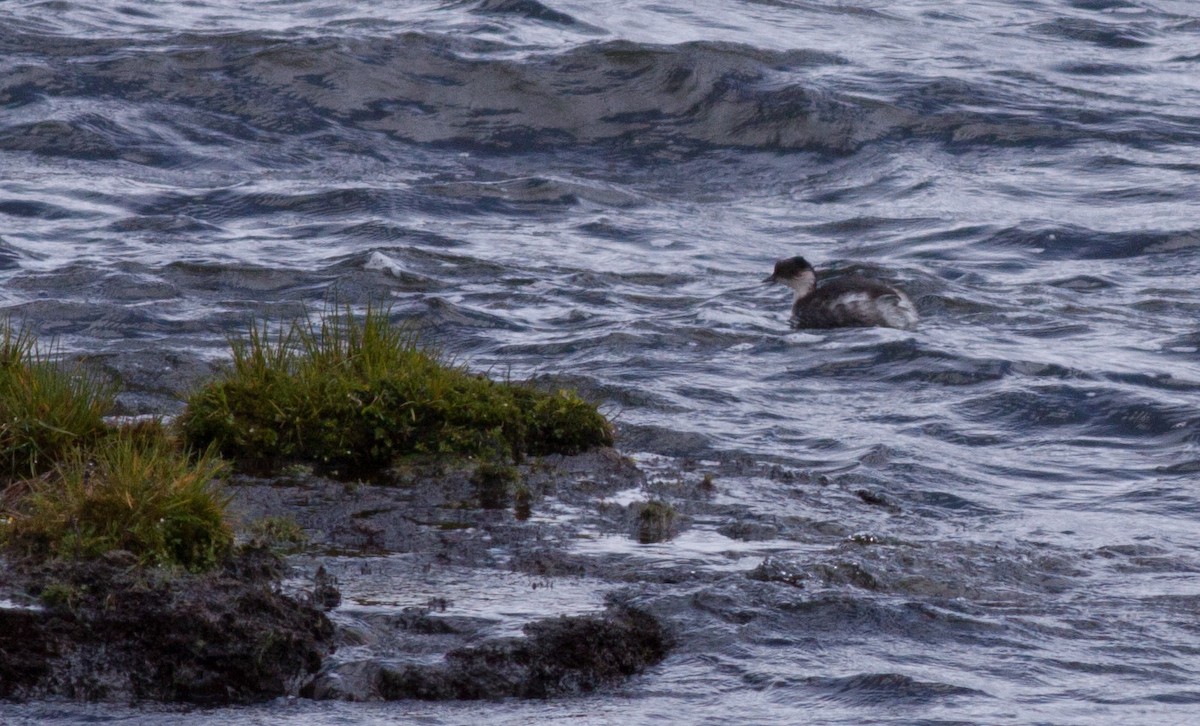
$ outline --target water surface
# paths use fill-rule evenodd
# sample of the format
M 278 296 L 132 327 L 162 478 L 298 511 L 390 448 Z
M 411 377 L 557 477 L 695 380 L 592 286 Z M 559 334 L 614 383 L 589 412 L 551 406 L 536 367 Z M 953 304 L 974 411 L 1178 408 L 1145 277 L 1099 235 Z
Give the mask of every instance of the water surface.
M 714 473 L 725 515 L 697 517 L 675 543 L 646 547 L 600 532 L 579 551 L 695 574 L 630 586 L 684 634 L 673 656 L 617 693 L 534 704 L 280 704 L 171 715 L 185 724 L 254 723 L 690 722 L 727 723 L 1184 723 L 1200 702 L 1199 557 L 1200 381 L 1200 9 L 1187 0 L 761 1 L 672 3 L 509 0 L 456 1 L 92 2 L 10 0 L 0 10 L 0 308 L 118 374 L 166 381 L 121 399 L 127 413 L 178 411 L 175 380 L 225 356 L 225 338 L 254 315 L 287 315 L 328 302 L 382 300 L 471 367 L 514 376 L 556 374 L 603 403 L 623 427 L 621 445 L 653 471 L 664 459 Z M 802 253 L 822 270 L 856 270 L 905 287 L 924 316 L 918 330 L 789 331 L 786 291 L 758 283 L 777 258 Z M 27 704 L 4 718 L 60 723 L 158 723 L 159 710 Z M 762 538 L 721 534 L 732 520 L 761 524 Z M 595 606 L 603 594 L 584 587 L 563 612 Z

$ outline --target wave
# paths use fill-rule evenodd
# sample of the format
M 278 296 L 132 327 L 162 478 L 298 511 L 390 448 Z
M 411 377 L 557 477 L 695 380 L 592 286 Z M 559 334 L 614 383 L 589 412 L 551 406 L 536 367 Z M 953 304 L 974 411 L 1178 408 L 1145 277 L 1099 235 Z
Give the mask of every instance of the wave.
M 471 37 L 412 31 L 385 38 L 280 38 L 258 33 L 182 34 L 166 42 L 132 45 L 126 40 L 80 40 L 11 31 L 0 37 L 0 48 L 11 57 L 11 68 L 0 83 L 0 102 L 15 110 L 55 97 L 168 107 L 172 125 L 193 124 L 196 114 L 220 129 L 207 143 L 232 145 L 230 119 L 238 133 L 309 134 L 336 126 L 387 135 L 407 142 L 503 152 L 605 143 L 642 155 L 671 147 L 799 150 L 843 154 L 878 141 L 918 139 L 955 145 L 1064 144 L 1094 138 L 1141 143 L 1200 136 L 1186 124 L 1113 108 L 1115 118 L 1100 119 L 1046 97 L 1044 81 L 1034 78 L 989 82 L 894 72 L 866 76 L 848 68 L 840 81 L 830 80 L 821 69 L 850 65 L 842 55 L 814 50 L 768 50 L 737 43 L 698 41 L 661 45 L 614 40 L 585 43 L 560 52 L 537 52 Z M 159 139 L 133 127 L 120 134 L 99 118 L 68 115 L 0 129 L 0 148 L 95 158 L 154 152 Z M 522 12 L 544 20 L 536 2 L 492 2 L 479 5 L 480 12 Z M 1123 68 L 1082 70 L 1086 73 L 1126 72 Z
M 571 15 L 553 9 L 535 0 L 482 0 L 470 10 L 476 14 L 489 15 L 514 15 L 526 19 L 570 26 L 580 25 L 579 21 Z

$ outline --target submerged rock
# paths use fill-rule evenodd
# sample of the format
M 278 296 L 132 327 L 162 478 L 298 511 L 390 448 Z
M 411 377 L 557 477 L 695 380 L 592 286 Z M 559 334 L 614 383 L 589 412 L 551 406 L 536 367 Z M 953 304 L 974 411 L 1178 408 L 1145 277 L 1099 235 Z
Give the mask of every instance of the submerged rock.
M 250 552 L 229 560 L 222 570 L 200 576 L 132 567 L 116 558 L 12 567 L 0 570 L 0 599 L 38 597 L 39 602 L 0 610 L 0 699 L 37 699 L 57 696 L 84 700 L 171 701 L 213 704 L 254 702 L 297 693 L 315 674 L 332 645 L 333 626 L 319 609 L 284 596 L 277 590 L 280 562 L 267 552 Z
M 553 618 L 526 625 L 526 638 L 497 638 L 476 646 L 456 649 L 447 654 L 442 664 L 392 668 L 373 662 L 349 663 L 317 680 L 304 694 L 319 699 L 374 700 L 422 699 L 431 700 L 521 698 L 543 698 L 589 692 L 615 684 L 663 660 L 670 646 L 670 639 L 657 619 L 645 611 L 628 608 L 615 608 L 598 615 Z

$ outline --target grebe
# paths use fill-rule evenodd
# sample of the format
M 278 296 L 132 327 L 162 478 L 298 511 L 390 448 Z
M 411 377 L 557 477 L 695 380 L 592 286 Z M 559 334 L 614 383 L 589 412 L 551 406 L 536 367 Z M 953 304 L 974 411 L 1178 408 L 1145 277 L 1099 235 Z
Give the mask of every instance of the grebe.
M 815 269 L 802 257 L 798 256 L 777 261 L 773 273 L 763 281 L 767 283 L 782 283 L 794 291 L 795 297 L 792 309 L 791 325 L 796 328 L 818 328 L 882 326 L 904 329 L 913 329 L 919 317 L 912 302 L 904 292 L 884 283 L 859 276 L 837 277 L 817 287 Z

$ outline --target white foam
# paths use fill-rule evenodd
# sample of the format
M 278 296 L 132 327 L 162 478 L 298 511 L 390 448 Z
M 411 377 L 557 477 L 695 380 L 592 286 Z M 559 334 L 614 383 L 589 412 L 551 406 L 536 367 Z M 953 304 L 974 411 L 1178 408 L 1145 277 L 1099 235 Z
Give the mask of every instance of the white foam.
M 46 608 L 34 603 L 18 603 L 10 599 L 0 599 L 0 610 L 14 610 L 37 611 L 42 611 Z

